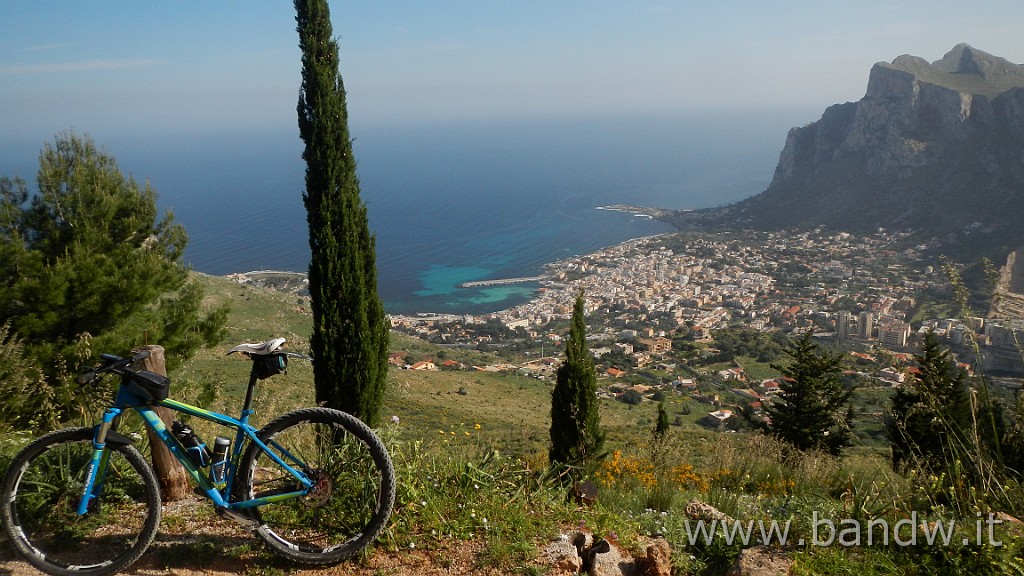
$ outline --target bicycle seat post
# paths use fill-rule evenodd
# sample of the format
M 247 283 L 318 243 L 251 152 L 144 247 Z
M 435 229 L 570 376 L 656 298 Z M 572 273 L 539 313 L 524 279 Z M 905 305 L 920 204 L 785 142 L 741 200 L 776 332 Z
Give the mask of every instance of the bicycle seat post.
M 248 422 L 248 417 L 252 412 L 251 407 L 255 386 L 258 380 L 255 362 L 253 362 L 250 374 L 247 390 L 242 409 L 242 422 Z

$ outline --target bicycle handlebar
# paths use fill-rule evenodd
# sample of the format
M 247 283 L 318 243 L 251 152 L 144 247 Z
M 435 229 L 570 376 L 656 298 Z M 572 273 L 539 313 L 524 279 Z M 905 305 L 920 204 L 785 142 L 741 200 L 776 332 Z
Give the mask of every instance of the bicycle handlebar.
M 123 374 L 129 370 L 128 367 L 133 364 L 147 358 L 151 355 L 149 350 L 141 350 L 129 358 L 123 358 L 115 355 L 107 354 L 100 354 L 104 363 L 94 367 L 84 370 L 76 379 L 76 383 L 83 386 L 93 383 L 99 376 L 105 373 L 112 372 L 119 374 Z

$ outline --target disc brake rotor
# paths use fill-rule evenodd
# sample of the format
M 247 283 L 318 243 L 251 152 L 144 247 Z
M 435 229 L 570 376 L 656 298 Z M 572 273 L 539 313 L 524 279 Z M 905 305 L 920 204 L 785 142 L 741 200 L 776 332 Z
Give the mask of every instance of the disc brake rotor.
M 330 499 L 333 492 L 333 481 L 327 473 L 321 470 L 316 470 L 309 474 L 310 479 L 313 481 L 313 485 L 303 499 L 303 501 L 307 506 L 312 507 L 322 506 Z

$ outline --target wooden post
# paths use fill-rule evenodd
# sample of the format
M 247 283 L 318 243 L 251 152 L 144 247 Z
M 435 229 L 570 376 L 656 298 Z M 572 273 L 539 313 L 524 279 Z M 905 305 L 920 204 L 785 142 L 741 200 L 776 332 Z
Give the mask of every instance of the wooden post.
M 184 469 L 162 442 L 147 428 L 154 470 L 159 481 L 163 501 L 168 502 L 184 499 L 190 495 L 188 476 Z M 154 345 L 146 345 L 137 350 L 148 350 L 151 354 L 136 367 L 162 375 L 166 375 L 164 350 L 162 346 Z M 158 406 L 153 408 L 169 430 L 173 420 L 174 412 L 168 408 Z

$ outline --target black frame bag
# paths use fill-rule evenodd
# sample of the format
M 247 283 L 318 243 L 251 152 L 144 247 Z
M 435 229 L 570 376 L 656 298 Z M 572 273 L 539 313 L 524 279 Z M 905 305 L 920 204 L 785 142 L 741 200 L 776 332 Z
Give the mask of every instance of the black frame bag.
M 151 404 L 166 399 L 169 393 L 170 379 L 166 376 L 149 371 L 141 370 L 126 376 L 128 388 Z

